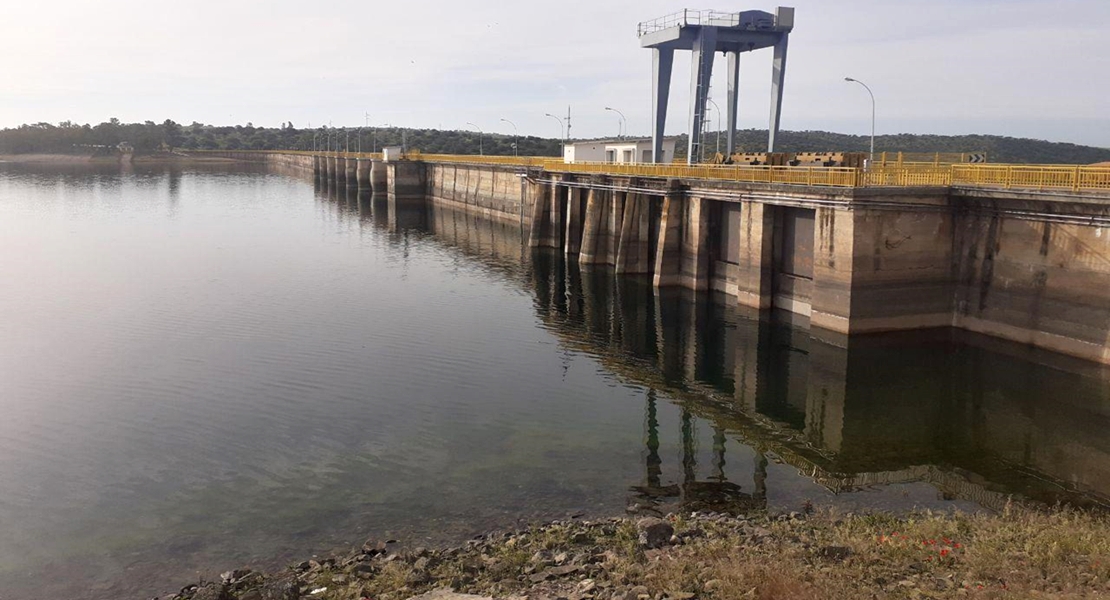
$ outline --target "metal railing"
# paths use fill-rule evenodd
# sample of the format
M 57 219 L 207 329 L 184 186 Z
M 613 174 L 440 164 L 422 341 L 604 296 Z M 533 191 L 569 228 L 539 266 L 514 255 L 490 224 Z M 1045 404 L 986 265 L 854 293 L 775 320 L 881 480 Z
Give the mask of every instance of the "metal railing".
M 546 156 L 508 156 L 494 155 L 486 156 L 464 155 L 430 154 L 426 154 L 416 151 L 404 152 L 404 158 L 411 160 L 418 160 L 428 162 L 443 162 L 500 165 L 510 165 L 534 167 L 541 167 L 552 161 L 562 161 L 558 157 Z
M 638 37 L 673 27 L 680 26 L 699 25 L 723 27 L 739 27 L 741 23 L 741 13 L 710 10 L 688 10 L 688 9 L 637 24 Z M 770 29 L 774 27 L 774 19 L 759 19 L 751 25 L 756 29 Z
M 875 154 L 871 166 L 894 166 L 927 164 L 937 166 L 952 164 L 963 164 L 986 163 L 987 159 L 987 152 L 881 152 Z
M 722 180 L 755 183 L 777 183 L 781 184 L 847 187 L 854 187 L 858 185 L 859 169 L 840 167 L 795 167 L 773 166 L 719 165 L 633 164 L 583 162 L 565 163 L 561 161 L 551 161 L 544 165 L 545 170 L 553 172 L 601 174 L 687 179 Z
M 1058 165 L 952 165 L 950 185 L 980 187 L 1023 188 L 1029 189 L 1081 191 L 1088 190 L 1110 190 L 1110 167 Z

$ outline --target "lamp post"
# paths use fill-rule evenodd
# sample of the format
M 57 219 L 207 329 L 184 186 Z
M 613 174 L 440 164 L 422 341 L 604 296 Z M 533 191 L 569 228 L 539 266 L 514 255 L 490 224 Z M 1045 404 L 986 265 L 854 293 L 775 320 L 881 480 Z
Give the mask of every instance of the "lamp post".
M 563 118 L 557 116 L 549 113 L 545 113 L 545 116 L 551 118 L 555 119 L 559 122 L 560 126 L 560 138 L 565 140 L 566 136 L 564 126 L 565 124 Z
M 718 106 L 711 98 L 707 98 L 707 101 L 713 106 L 716 111 L 718 115 L 718 129 L 717 134 L 716 153 L 719 154 L 720 152 L 721 130 L 721 112 Z
M 348 128 L 344 127 L 345 141 L 345 153 L 349 155 L 349 132 Z
M 316 152 L 317 150 L 317 138 L 319 134 L 319 131 L 318 131 L 314 133 L 313 138 L 313 151 Z
M 502 117 L 500 120 L 501 121 L 508 123 L 514 127 L 514 143 L 513 141 L 514 156 L 519 156 L 519 151 L 517 142 L 518 138 L 518 129 L 516 125 L 511 121 Z
M 873 161 L 874 155 L 875 123 L 875 99 L 872 91 L 864 82 L 849 77 L 845 77 L 845 82 L 854 82 L 859 84 L 867 90 L 871 98 L 872 108 L 870 150 L 869 154 L 868 165 Z
M 618 133 L 618 138 L 623 137 L 623 131 L 625 127 L 626 121 L 625 115 L 619 110 L 611 107 L 605 107 L 604 110 L 609 111 L 616 112 L 620 117 Z
M 475 124 L 471 122 L 467 122 L 467 124 L 475 128 L 479 133 L 479 145 L 480 155 L 484 155 L 484 152 L 482 142 L 483 130 Z

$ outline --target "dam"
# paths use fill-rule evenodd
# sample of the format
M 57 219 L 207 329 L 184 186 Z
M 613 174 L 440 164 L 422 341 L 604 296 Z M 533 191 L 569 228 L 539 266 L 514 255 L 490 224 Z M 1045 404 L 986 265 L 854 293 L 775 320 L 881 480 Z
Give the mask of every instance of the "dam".
M 786 311 L 805 321 L 814 332 L 841 338 L 866 333 L 951 328 L 983 334 L 1101 363 L 1110 363 L 1110 212 L 1110 168 L 1024 165 L 898 165 L 870 168 L 568 163 L 556 159 L 409 154 L 386 161 L 382 155 L 280 151 L 209 152 L 205 155 L 294 167 L 328 185 L 382 194 L 396 220 L 416 219 L 429 202 L 449 205 L 495 220 L 513 223 L 524 229 L 529 247 L 559 253 L 583 268 L 607 268 L 619 275 L 648 279 L 655 287 L 721 292 L 738 305 L 764 311 Z

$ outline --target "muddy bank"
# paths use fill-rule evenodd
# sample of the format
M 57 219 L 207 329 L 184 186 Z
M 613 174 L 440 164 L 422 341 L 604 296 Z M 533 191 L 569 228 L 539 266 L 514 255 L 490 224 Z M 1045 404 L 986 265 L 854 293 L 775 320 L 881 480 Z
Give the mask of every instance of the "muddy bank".
M 846 515 L 837 513 L 734 516 L 711 513 L 689 513 L 658 518 L 616 518 L 598 521 L 559 521 L 519 531 L 490 533 L 457 547 L 442 549 L 398 549 L 394 540 L 371 541 L 345 555 L 307 560 L 275 573 L 258 573 L 246 568 L 225 572 L 219 582 L 200 582 L 163 598 L 167 600 L 294 600 L 304 598 L 327 600 L 403 600 L 426 594 L 429 600 L 529 599 L 600 600 L 691 600 L 696 598 L 747 599 L 1018 597 L 1057 598 L 1100 597 L 1110 592 L 1110 523 L 1103 517 L 1068 510 L 1045 512 L 1010 507 L 1001 514 Z

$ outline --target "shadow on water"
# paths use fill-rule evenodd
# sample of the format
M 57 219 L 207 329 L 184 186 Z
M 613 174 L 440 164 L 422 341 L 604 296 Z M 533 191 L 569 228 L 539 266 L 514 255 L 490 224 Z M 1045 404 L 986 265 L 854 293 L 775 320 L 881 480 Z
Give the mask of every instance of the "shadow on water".
M 1061 502 L 1084 507 L 1107 506 L 1110 501 L 1110 409 L 1105 368 L 996 340 L 948 330 L 842 338 L 795 326 L 789 316 L 761 314 L 731 304 L 728 298 L 673 289 L 656 290 L 643 278 L 613 275 L 610 269 L 580 269 L 554 252 L 525 249 L 519 224 L 494 222 L 430 203 L 428 233 L 478 259 L 503 267 L 517 259 L 524 266 L 520 281 L 531 290 L 538 317 L 566 348 L 596 356 L 605 368 L 623 380 L 652 390 L 645 402 L 645 478 L 630 489 L 648 508 L 668 499 L 685 506 L 746 509 L 765 505 L 767 457 L 787 463 L 836 494 L 896 483 L 929 482 L 946 498 L 967 500 L 997 510 L 1011 497 L 1049 504 Z M 699 481 L 691 450 L 684 453 L 681 483 L 660 485 L 655 389 L 678 401 L 682 412 L 684 449 L 689 450 L 689 419 L 694 415 L 713 424 L 715 462 L 724 463 L 724 435 L 733 436 L 757 451 L 749 494 L 724 479 L 722 469 Z

